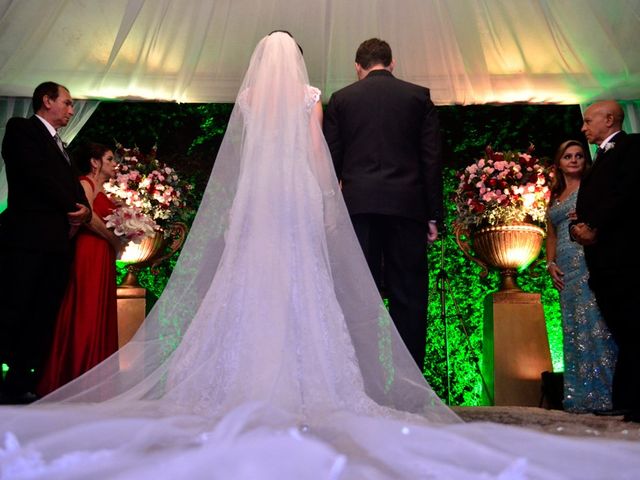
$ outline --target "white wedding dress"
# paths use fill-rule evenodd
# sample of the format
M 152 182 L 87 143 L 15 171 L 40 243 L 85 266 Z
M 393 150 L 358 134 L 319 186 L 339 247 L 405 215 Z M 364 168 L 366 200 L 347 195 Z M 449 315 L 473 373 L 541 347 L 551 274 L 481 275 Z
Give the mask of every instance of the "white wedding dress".
M 194 225 L 167 288 L 132 341 L 104 363 L 30 407 L 0 407 L 0 479 L 177 479 L 488 479 L 635 478 L 640 470 L 640 446 L 634 443 L 567 438 L 492 424 L 464 424 L 431 390 L 403 345 L 378 294 L 348 218 L 316 114 L 319 91 L 309 86 L 305 65 L 293 39 L 283 32 L 265 37 L 256 47 Z

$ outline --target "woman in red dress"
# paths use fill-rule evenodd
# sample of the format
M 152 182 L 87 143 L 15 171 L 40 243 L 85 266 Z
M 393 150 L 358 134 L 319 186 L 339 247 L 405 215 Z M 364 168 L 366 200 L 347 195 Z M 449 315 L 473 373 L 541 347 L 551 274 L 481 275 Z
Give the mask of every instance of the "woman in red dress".
M 105 194 L 102 187 L 115 173 L 115 162 L 113 152 L 104 145 L 89 143 L 80 149 L 74 160 L 82 176 L 80 180 L 93 209 L 93 217 L 89 223 L 81 227 L 77 234 L 75 252 L 69 283 L 58 314 L 52 348 L 38 387 L 38 395 L 45 395 L 79 376 L 118 350 L 116 280 L 115 257 L 122 244 L 118 237 L 106 227 L 103 219 L 113 211 L 115 205 Z

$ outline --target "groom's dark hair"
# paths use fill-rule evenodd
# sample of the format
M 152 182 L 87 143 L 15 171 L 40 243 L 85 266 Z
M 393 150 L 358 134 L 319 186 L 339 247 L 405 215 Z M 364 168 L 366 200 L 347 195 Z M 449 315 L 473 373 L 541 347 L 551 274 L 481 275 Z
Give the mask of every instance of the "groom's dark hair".
M 392 52 L 390 46 L 386 41 L 376 38 L 372 38 L 361 43 L 356 53 L 355 62 L 361 67 L 366 70 L 376 65 L 382 64 L 386 68 L 392 63 Z
M 292 34 L 288 31 L 284 30 L 275 30 L 269 33 L 269 35 L 278 32 L 284 33 L 288 35 L 293 39 L 295 40 L 295 39 Z M 296 42 L 297 45 L 301 54 L 304 55 L 302 47 Z

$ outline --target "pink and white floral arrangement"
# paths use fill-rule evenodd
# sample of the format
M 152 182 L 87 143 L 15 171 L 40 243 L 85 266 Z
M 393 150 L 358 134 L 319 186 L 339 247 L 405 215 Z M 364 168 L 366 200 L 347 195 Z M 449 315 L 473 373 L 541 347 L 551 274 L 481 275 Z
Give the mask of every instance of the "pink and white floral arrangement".
M 459 176 L 460 181 L 455 196 L 455 201 L 458 214 L 457 223 L 470 228 L 478 228 L 525 221 L 544 226 L 547 207 L 550 197 L 550 174 L 533 154 L 533 144 L 525 153 L 512 151 L 496 152 L 489 145 L 485 150 L 485 155 L 464 169 Z
M 137 209 L 137 213 L 129 210 L 128 215 L 136 215 L 140 213 L 147 216 L 156 226 L 158 230 L 163 231 L 172 222 L 182 219 L 186 211 L 188 194 L 192 187 L 190 184 L 180 179 L 175 170 L 157 159 L 155 145 L 148 154 L 144 154 L 137 148 L 127 148 L 117 143 L 116 148 L 116 156 L 118 163 L 116 170 L 116 176 L 103 186 L 105 190 L 115 203 Z
M 143 213 L 138 207 L 122 206 L 117 208 L 109 215 L 105 217 L 107 228 L 113 229 L 113 233 L 127 241 L 139 244 L 144 238 L 154 236 L 159 229 L 158 225 L 147 215 Z

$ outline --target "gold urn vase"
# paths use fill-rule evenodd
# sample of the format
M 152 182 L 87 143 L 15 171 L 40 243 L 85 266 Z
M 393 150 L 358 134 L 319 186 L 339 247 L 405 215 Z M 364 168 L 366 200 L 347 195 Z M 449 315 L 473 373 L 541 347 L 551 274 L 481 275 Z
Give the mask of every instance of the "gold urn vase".
M 516 281 L 517 273 L 530 265 L 539 255 L 545 233 L 542 228 L 528 223 L 515 223 L 488 227 L 471 231 L 462 225 L 456 224 L 454 228 L 457 243 L 466 257 L 480 265 L 482 269 L 481 276 L 485 277 L 488 273 L 489 266 L 500 270 L 501 278 L 500 292 L 522 291 Z
M 187 226 L 181 222 L 177 222 L 170 225 L 163 231 L 156 232 L 154 236 L 145 238 L 138 244 L 131 242 L 128 243 L 117 262 L 118 265 L 127 266 L 127 273 L 119 287 L 139 287 L 137 275 L 140 269 L 147 266 L 156 266 L 171 256 L 183 245 L 187 232 Z

